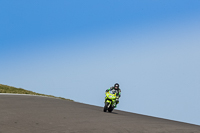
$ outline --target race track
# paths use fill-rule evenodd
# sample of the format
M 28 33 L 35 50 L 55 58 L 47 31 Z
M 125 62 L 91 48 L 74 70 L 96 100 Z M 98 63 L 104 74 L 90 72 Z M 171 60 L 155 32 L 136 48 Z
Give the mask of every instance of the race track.
M 0 133 L 200 133 L 200 126 L 178 122 L 163 119 L 141 115 L 137 114 L 114 110 L 114 113 L 104 113 L 102 107 L 98 107 L 79 103 L 65 100 L 44 97 L 23 95 L 4 95 L 0 94 Z

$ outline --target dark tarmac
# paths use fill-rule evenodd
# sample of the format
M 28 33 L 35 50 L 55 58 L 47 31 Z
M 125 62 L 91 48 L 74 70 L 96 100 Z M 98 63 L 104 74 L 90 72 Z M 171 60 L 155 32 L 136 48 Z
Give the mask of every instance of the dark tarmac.
M 36 96 L 18 95 L 0 95 L 0 133 L 200 133 L 200 126 L 184 123 L 153 117 L 120 111 L 116 110 L 112 113 L 107 113 L 103 112 L 103 107 L 98 107 L 75 102 L 65 100 L 43 97 Z

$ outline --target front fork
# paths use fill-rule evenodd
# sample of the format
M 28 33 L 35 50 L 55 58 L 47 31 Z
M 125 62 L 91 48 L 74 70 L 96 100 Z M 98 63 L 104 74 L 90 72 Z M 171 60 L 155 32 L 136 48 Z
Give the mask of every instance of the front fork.
M 115 107 L 117 103 L 116 104 L 116 100 L 112 100 L 112 103 L 109 99 L 108 101 L 105 97 L 105 104 L 106 102 L 109 103 L 108 108 L 111 106 Z
M 105 104 L 108 103 L 109 103 L 108 105 L 108 109 L 112 103 L 109 99 L 108 101 L 105 97 Z

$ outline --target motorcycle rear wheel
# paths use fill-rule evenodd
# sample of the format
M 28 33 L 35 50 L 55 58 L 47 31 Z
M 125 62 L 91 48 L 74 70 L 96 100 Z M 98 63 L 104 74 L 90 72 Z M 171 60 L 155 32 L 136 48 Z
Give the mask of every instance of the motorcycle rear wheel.
M 108 112 L 112 113 L 110 112 L 112 112 L 114 108 L 112 107 L 111 106 L 108 110 Z

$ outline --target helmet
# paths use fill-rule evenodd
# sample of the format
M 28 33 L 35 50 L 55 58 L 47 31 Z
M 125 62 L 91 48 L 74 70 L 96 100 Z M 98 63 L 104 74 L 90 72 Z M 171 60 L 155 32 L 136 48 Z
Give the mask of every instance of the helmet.
M 117 83 L 115 83 L 114 86 L 115 87 L 119 88 L 119 84 Z

